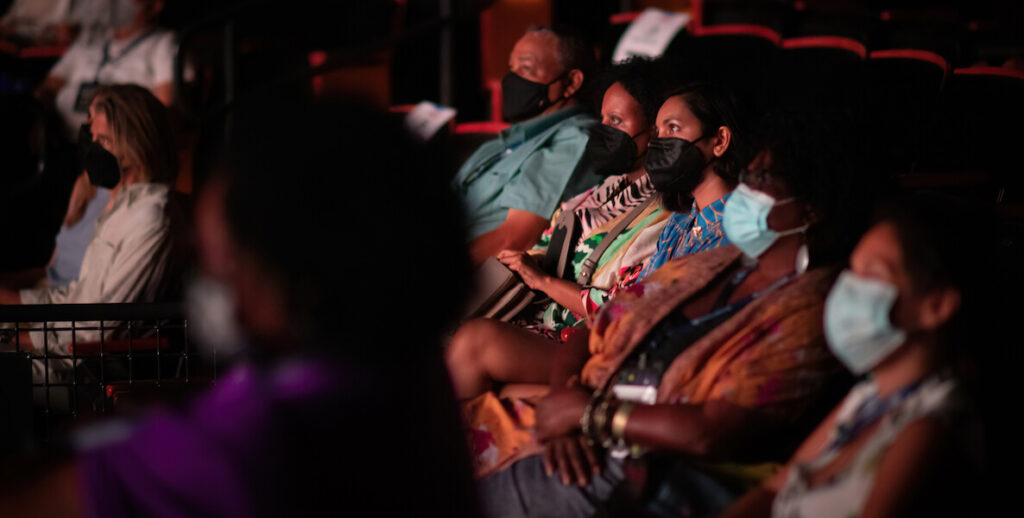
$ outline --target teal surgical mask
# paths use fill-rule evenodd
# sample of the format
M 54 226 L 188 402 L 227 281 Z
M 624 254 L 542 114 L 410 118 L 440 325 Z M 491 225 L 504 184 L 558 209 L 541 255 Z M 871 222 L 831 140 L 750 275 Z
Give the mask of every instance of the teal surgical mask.
M 741 182 L 725 204 L 723 225 L 726 237 L 746 255 L 752 258 L 757 258 L 779 238 L 788 235 L 806 232 L 808 225 L 780 232 L 768 228 L 767 218 L 773 207 L 792 202 L 796 198 L 790 198 L 776 201 L 772 196 L 752 188 Z
M 889 316 L 898 295 L 897 287 L 879 280 L 862 277 L 848 270 L 841 273 L 826 300 L 824 316 L 824 328 L 829 347 L 835 355 L 849 370 L 858 375 L 868 372 L 903 344 L 906 338 L 905 332 L 892 326 Z

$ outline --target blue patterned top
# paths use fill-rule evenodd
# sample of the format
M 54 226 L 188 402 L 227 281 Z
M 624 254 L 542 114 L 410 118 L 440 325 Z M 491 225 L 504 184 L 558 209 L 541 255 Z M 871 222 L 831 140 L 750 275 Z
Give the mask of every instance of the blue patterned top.
M 690 254 L 712 249 L 729 243 L 722 224 L 725 204 L 731 192 L 700 210 L 694 200 L 688 213 L 673 213 L 665 227 L 660 234 L 656 252 L 641 273 L 639 278 L 644 278 L 670 260 Z

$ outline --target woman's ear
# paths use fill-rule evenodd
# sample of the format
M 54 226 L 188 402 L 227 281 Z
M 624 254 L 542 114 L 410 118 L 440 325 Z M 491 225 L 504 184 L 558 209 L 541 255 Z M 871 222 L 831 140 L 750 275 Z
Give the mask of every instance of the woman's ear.
M 576 94 L 580 89 L 584 79 L 584 75 L 582 71 L 578 69 L 573 69 L 568 73 L 567 78 L 568 80 L 567 85 L 563 93 L 563 98 L 569 98 Z
M 731 130 L 725 126 L 719 127 L 715 136 L 712 152 L 715 157 L 722 157 L 731 144 L 731 139 L 732 137 Z
M 940 327 L 949 321 L 959 309 L 961 304 L 961 293 L 953 287 L 947 287 L 934 290 L 922 298 L 919 308 L 918 324 L 921 329 L 930 331 Z

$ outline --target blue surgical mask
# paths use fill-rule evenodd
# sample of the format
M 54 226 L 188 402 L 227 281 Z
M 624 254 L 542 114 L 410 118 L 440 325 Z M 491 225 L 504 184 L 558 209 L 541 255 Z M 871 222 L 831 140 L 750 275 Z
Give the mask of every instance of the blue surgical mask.
M 726 237 L 746 255 L 752 258 L 757 258 L 763 253 L 779 238 L 787 235 L 806 232 L 808 225 L 780 232 L 768 228 L 767 218 L 773 207 L 792 202 L 794 198 L 776 201 L 773 197 L 763 192 L 755 190 L 740 182 L 725 204 L 723 225 Z
M 849 370 L 858 375 L 868 372 L 903 344 L 906 338 L 905 332 L 892 326 L 889 316 L 898 295 L 896 287 L 883 281 L 862 277 L 848 270 L 839 276 L 826 301 L 824 316 L 824 330 L 830 349 Z

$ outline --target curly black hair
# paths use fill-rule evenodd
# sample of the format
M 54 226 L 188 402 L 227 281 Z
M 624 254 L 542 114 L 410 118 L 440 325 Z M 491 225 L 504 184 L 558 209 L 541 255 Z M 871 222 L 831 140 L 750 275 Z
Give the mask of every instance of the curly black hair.
M 662 95 L 665 89 L 663 72 L 665 67 L 664 62 L 660 59 L 652 59 L 641 57 L 634 57 L 625 61 L 612 65 L 601 72 L 596 82 L 599 95 L 603 95 L 613 84 L 618 83 L 640 104 L 647 124 L 653 126 L 659 108 L 662 102 Z
M 857 241 L 866 229 L 881 187 L 860 164 L 861 153 L 854 122 L 841 112 L 813 111 L 801 108 L 779 108 L 764 116 L 747 142 L 745 155 L 752 158 L 759 153 L 767 153 L 770 159 L 767 173 L 784 184 L 793 197 L 810 205 L 816 219 L 807 232 L 807 241 L 812 265 L 831 264 L 844 264 Z

